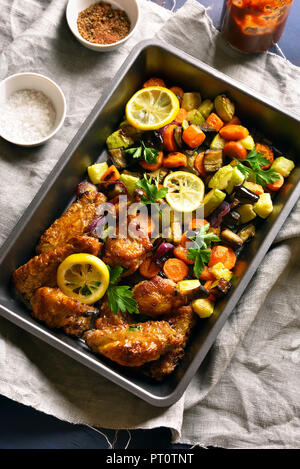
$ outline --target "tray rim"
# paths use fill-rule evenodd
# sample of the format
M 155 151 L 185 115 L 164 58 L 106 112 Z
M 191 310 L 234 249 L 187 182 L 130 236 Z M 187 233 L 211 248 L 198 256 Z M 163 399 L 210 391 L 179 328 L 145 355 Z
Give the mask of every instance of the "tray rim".
M 261 262 L 286 218 L 292 209 L 300 195 L 300 180 L 296 185 L 253 259 L 241 281 L 237 285 L 219 317 L 213 325 L 211 330 L 202 347 L 192 360 L 178 383 L 172 392 L 166 396 L 158 396 L 146 390 L 107 366 L 85 353 L 74 348 L 66 343 L 61 341 L 54 331 L 40 329 L 38 322 L 36 325 L 0 303 L 0 314 L 5 318 L 84 365 L 152 405 L 158 407 L 166 407 L 172 405 L 180 399 L 203 360 L 244 291 Z M 212 67 L 204 62 L 169 44 L 150 39 L 139 43 L 134 47 L 116 73 L 111 83 L 105 87 L 101 96 L 62 154 L 33 199 L 26 209 L 0 249 L 0 264 L 5 257 L 6 252 L 11 248 L 15 241 L 34 213 L 38 206 L 47 194 L 59 173 L 71 158 L 83 136 L 88 132 L 99 114 L 139 55 L 147 48 L 152 47 L 162 49 L 197 68 L 204 71 L 250 97 L 300 124 L 300 120 L 291 115 L 286 108 L 278 110 L 277 105 L 241 82 Z

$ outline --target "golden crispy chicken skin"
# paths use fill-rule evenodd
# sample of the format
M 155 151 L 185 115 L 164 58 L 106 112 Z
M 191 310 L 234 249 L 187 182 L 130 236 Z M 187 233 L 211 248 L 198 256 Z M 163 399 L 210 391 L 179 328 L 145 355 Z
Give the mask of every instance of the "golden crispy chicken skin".
M 51 225 L 44 233 L 41 237 L 36 249 L 36 253 L 48 252 L 64 245 L 73 237 L 82 235 L 88 226 L 97 216 L 97 209 L 102 203 L 106 202 L 106 198 L 104 194 L 95 192 L 85 192 L 79 200 L 73 203 L 66 212 Z
M 160 357 L 157 361 L 150 363 L 146 373 L 149 373 L 151 377 L 157 380 L 161 380 L 167 375 L 173 372 L 179 360 L 183 357 L 186 344 L 190 336 L 192 329 L 196 323 L 196 316 L 191 306 L 183 306 L 176 311 L 164 317 L 164 320 L 168 321 L 180 337 L 179 344 L 170 351 Z
M 99 316 L 95 323 L 96 329 L 101 329 L 106 327 L 124 325 L 129 325 L 134 323 L 134 319 L 132 315 L 128 312 L 124 312 L 124 313 L 120 311 L 116 314 L 113 313 L 108 306 L 107 300 L 105 300 L 100 307 Z
M 113 267 L 119 265 L 127 269 L 125 275 L 129 275 L 135 272 L 145 258 L 147 254 L 153 247 L 148 237 L 149 236 L 139 236 L 133 238 L 129 236 L 127 238 L 117 236 L 119 237 L 107 239 L 105 247 L 105 254 L 103 258 L 103 261 Z
M 35 318 L 46 323 L 50 328 L 63 328 L 66 334 L 80 337 L 84 332 L 90 328 L 92 317 L 97 311 L 94 307 L 85 305 L 63 294 L 59 288 L 42 287 L 35 292 L 31 299 L 31 305 L 33 310 L 32 315 Z
M 183 296 L 176 291 L 176 284 L 172 281 L 156 275 L 153 279 L 143 281 L 134 286 L 133 291 L 135 300 L 137 301 L 140 313 L 155 318 L 164 314 L 168 314 L 173 310 L 185 304 L 186 300 Z
M 96 255 L 98 254 L 101 244 L 97 239 L 87 236 L 78 236 L 69 240 L 67 244 L 52 251 L 43 253 L 31 259 L 27 263 L 15 270 L 13 274 L 13 280 L 17 289 L 26 299 L 30 299 L 34 292 L 39 288 L 43 286 L 56 287 L 57 285 L 56 279 L 57 269 L 60 263 L 68 256 L 75 253 L 86 253 Z
M 129 367 L 138 367 L 144 364 L 157 359 L 169 350 L 178 345 L 180 339 L 170 325 L 165 321 L 147 321 L 149 322 L 131 325 L 123 325 L 107 327 L 100 329 L 87 331 L 83 337 L 89 347 L 96 353 L 104 356 L 121 365 Z

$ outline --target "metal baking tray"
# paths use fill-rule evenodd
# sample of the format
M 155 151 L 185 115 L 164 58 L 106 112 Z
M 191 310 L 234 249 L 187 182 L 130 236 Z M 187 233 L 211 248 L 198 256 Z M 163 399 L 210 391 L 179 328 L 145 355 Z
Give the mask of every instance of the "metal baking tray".
M 180 398 L 208 352 L 225 322 L 240 298 L 279 230 L 300 195 L 300 122 L 286 111 L 279 110 L 275 105 L 242 84 L 175 48 L 152 41 L 146 41 L 141 43 L 133 50 L 112 81 L 52 171 L 10 235 L 0 251 L 0 314 L 7 319 L 105 377 L 153 405 L 162 407 L 171 405 Z M 269 218 L 263 222 L 254 239 L 242 252 L 241 256 L 249 265 L 239 282 L 226 299 L 218 303 L 214 315 L 210 318 L 199 322 L 187 347 L 185 355 L 173 374 L 162 382 L 158 383 L 93 354 L 81 341 L 51 330 L 32 319 L 28 310 L 15 296 L 11 282 L 11 275 L 14 270 L 34 255 L 36 243 L 43 232 L 66 208 L 72 200 L 76 186 L 85 176 L 87 166 L 97 161 L 104 149 L 106 137 L 115 129 L 123 118 L 125 103 L 148 77 L 159 76 L 166 79 L 168 83 L 181 86 L 185 89 L 194 91 L 199 90 L 204 97 L 213 97 L 222 92 L 227 93 L 237 104 L 237 113 L 247 125 L 252 123 L 279 148 L 285 149 L 285 153 L 293 158 L 297 166 L 276 198 L 273 212 Z

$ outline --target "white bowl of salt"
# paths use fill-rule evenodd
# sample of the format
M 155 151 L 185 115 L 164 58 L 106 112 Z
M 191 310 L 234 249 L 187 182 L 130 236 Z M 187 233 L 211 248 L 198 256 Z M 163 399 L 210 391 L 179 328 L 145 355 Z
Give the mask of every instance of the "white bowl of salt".
M 0 84 L 0 136 L 11 143 L 26 147 L 31 147 L 43 144 L 56 134 L 62 126 L 66 115 L 66 101 L 63 93 L 60 87 L 50 79 L 42 75 L 35 73 L 19 73 L 11 76 L 3 80 Z

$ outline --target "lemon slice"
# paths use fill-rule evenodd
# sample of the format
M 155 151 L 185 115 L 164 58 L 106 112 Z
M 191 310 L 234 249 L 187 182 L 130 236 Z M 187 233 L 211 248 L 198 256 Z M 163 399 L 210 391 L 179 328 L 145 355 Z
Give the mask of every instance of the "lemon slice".
M 205 187 L 202 180 L 194 174 L 183 171 L 177 171 L 169 174 L 164 180 L 163 186 L 169 189 L 166 195 L 166 199 L 173 210 L 181 212 L 191 212 L 200 207 L 203 201 Z
M 105 263 L 97 257 L 86 253 L 79 253 L 68 256 L 59 266 L 57 272 L 57 284 L 64 294 L 85 304 L 92 304 L 102 298 L 108 288 L 110 276 L 109 271 Z
M 166 88 L 157 86 L 142 89 L 136 92 L 128 102 L 126 106 L 126 117 L 130 124 L 136 128 L 143 130 L 154 130 L 162 127 L 173 121 L 178 113 L 179 109 L 179 101 L 177 97 L 173 92 Z

